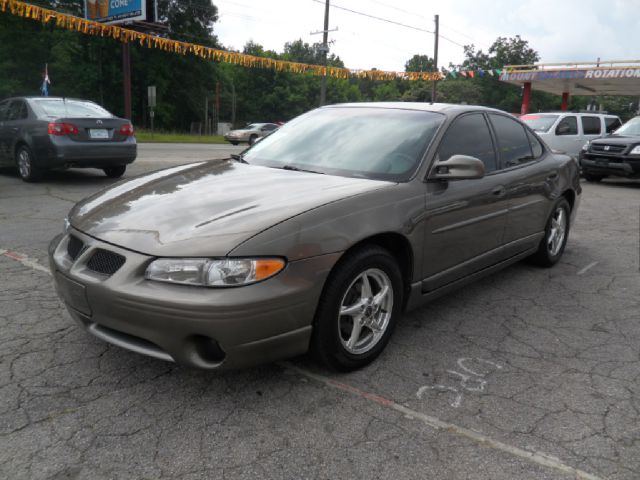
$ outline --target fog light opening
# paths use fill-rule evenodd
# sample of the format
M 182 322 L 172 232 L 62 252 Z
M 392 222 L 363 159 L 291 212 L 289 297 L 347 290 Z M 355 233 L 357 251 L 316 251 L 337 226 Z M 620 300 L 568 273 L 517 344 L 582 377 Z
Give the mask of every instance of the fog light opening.
M 220 347 L 217 341 L 209 337 L 201 335 L 193 335 L 190 340 L 194 346 L 196 354 L 205 362 L 213 364 L 221 363 L 225 357 L 225 353 Z

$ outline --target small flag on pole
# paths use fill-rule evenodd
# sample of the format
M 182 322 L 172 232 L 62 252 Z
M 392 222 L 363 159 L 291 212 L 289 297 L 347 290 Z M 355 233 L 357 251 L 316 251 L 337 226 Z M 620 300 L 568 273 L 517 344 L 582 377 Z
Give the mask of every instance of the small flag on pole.
M 48 64 L 45 64 L 45 68 L 43 78 L 43 82 L 41 88 L 41 92 L 43 96 L 48 96 L 49 94 L 49 86 L 51 82 L 50 81 L 48 74 Z

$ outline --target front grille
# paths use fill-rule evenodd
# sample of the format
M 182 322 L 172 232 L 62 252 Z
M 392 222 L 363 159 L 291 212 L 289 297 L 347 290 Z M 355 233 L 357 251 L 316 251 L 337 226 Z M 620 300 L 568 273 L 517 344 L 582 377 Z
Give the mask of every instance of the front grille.
M 617 145 L 597 144 L 591 144 L 591 151 L 595 152 L 614 153 L 620 153 L 624 151 L 627 147 L 626 145 Z
M 76 237 L 70 234 L 69 240 L 67 246 L 67 252 L 70 258 L 75 261 L 83 250 L 84 246 L 83 242 Z
M 98 273 L 106 275 L 112 275 L 125 263 L 126 259 L 125 257 L 116 253 L 102 249 L 96 249 L 87 264 L 87 268 Z

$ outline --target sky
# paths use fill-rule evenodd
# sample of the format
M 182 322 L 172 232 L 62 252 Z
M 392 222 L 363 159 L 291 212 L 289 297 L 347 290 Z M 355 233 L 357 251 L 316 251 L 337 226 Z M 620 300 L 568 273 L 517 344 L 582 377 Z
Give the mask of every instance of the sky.
M 463 61 L 463 45 L 472 44 L 486 52 L 496 38 L 520 35 L 540 54 L 542 63 L 595 61 L 599 57 L 603 60 L 640 60 L 640 0 L 443 0 L 439 2 L 424 0 L 331 0 L 329 29 L 339 29 L 329 33 L 330 51 L 341 58 L 347 68 L 403 71 L 405 62 L 415 54 L 434 55 L 434 24 L 434 14 L 440 15 L 440 30 L 439 65 L 446 67 L 451 63 L 457 64 Z M 240 50 L 250 39 L 268 49 L 282 52 L 285 42 L 300 39 L 309 43 L 322 42 L 322 35 L 310 33 L 323 30 L 324 0 L 212 0 L 218 8 L 219 20 L 214 26 L 214 31 L 225 48 Z M 338 6 L 406 25 L 404 27 L 342 10 Z

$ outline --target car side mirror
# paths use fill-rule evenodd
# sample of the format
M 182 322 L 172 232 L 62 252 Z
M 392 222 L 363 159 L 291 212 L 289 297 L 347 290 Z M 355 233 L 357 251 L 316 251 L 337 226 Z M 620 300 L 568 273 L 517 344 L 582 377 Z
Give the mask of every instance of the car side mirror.
M 445 161 L 437 161 L 434 166 L 431 176 L 432 179 L 445 180 L 470 179 L 476 179 L 484 177 L 485 173 L 484 163 L 479 159 L 474 157 L 463 155 L 454 155 Z

